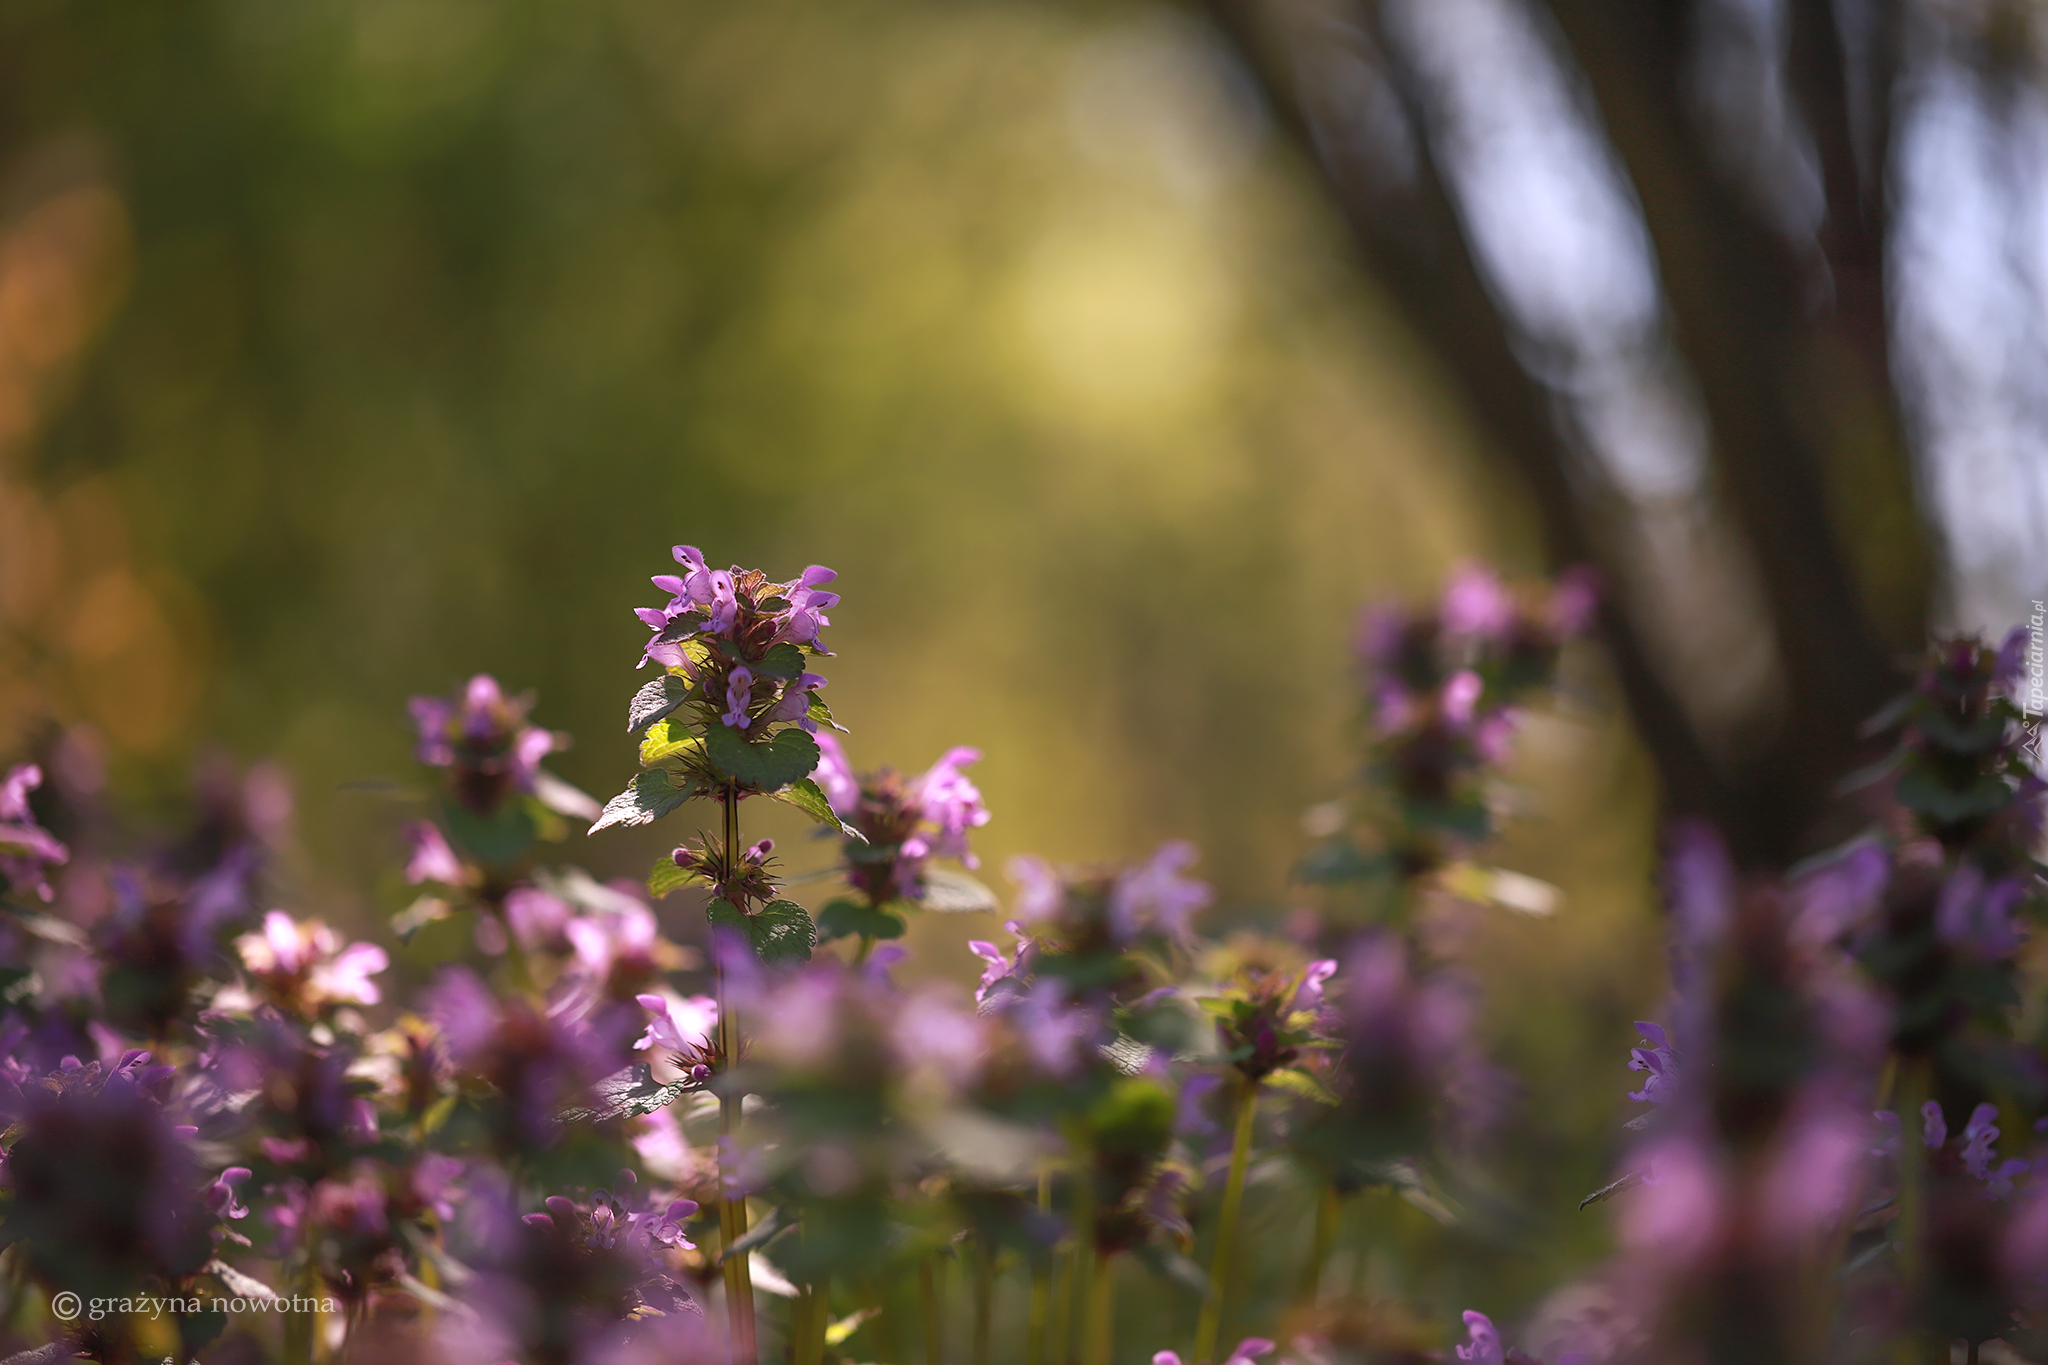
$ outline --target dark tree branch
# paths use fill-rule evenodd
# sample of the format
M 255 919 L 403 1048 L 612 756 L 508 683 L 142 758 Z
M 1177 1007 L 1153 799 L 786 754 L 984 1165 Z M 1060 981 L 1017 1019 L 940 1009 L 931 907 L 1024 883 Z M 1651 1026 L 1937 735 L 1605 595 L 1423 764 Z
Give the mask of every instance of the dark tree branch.
M 1882 414 L 1883 431 L 1896 435 L 1883 352 L 1882 223 L 1871 221 L 1856 186 L 1847 115 L 1819 123 L 1830 201 L 1857 212 L 1834 228 L 1824 250 L 1847 297 L 1832 307 L 1816 286 L 1812 245 L 1802 251 L 1765 220 L 1754 198 L 1719 172 L 1685 106 L 1689 32 L 1687 7 L 1630 0 L 1551 0 L 1551 9 L 1591 89 L 1607 132 L 1642 201 L 1677 341 L 1693 368 L 1712 433 L 1717 482 L 1757 564 L 1789 693 L 1788 715 L 1760 758 L 1732 780 L 1717 772 L 1676 698 L 1652 668 L 1640 632 L 1612 602 L 1604 618 L 1625 695 L 1661 774 L 1669 807 L 1715 819 L 1745 862 L 1781 863 L 1827 827 L 1837 779 L 1860 759 L 1859 723 L 1896 685 L 1894 668 L 1836 530 L 1828 495 L 1829 468 L 1839 442 L 1828 407 L 1849 402 Z M 1591 560 L 1617 580 L 1630 570 L 1603 529 L 1599 494 L 1572 476 L 1577 457 L 1561 423 L 1557 397 L 1516 358 L 1514 330 L 1487 285 L 1430 149 L 1426 104 L 1376 28 L 1377 4 L 1366 0 L 1354 28 L 1322 34 L 1312 47 L 1260 0 L 1207 0 L 1208 11 L 1263 86 L 1277 119 L 1315 161 L 1367 267 L 1400 317 L 1438 355 L 1463 400 L 1533 496 L 1555 561 Z M 1413 130 L 1411 165 L 1371 167 L 1345 154 L 1362 140 L 1341 125 L 1362 118 L 1354 83 L 1321 79 L 1341 61 L 1366 65 L 1393 93 Z M 1803 103 L 1846 110 L 1840 44 L 1833 32 L 1801 24 L 1798 58 Z M 1823 353 L 1852 342 L 1864 362 L 1845 368 Z M 1850 397 L 1812 392 L 1817 374 L 1856 390 Z

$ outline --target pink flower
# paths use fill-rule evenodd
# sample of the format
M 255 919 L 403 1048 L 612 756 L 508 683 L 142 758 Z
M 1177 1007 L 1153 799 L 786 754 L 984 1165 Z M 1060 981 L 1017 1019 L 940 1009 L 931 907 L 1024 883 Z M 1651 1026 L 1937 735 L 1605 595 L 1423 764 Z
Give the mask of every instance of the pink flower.
M 412 844 L 412 854 L 404 873 L 409 883 L 437 882 L 453 886 L 462 884 L 466 878 L 462 863 L 452 850 L 437 825 L 429 821 L 420 821 L 410 825 L 407 832 Z
M 28 793 L 41 785 L 44 776 L 36 764 L 21 764 L 9 769 L 0 783 L 0 878 L 34 891 L 46 903 L 55 897 L 47 879 L 47 868 L 67 863 L 70 850 L 38 825 L 28 802 Z
M 936 838 L 929 843 L 929 853 L 956 858 L 969 869 L 979 867 L 979 861 L 967 847 L 967 830 L 988 824 L 990 817 L 977 786 L 959 770 L 981 759 L 981 751 L 966 746 L 949 749 L 928 771 L 912 783 L 911 797 L 919 806 L 922 819 L 936 828 Z
M 667 998 L 657 994 L 642 994 L 635 998 L 651 1015 L 646 1031 L 634 1045 L 636 1051 L 660 1046 L 689 1056 L 710 1052 L 717 1028 L 718 1011 L 716 1001 L 704 996 L 688 997 L 672 1004 Z
M 1129 942 L 1147 930 L 1157 932 L 1185 946 L 1193 943 L 1192 915 L 1212 902 L 1215 894 L 1206 883 L 1181 875 L 1200 855 L 1193 844 L 1185 841 L 1170 841 L 1161 845 L 1147 864 L 1120 874 L 1111 892 L 1111 930 L 1121 942 Z
M 1456 572 L 1447 587 L 1440 606 L 1440 615 L 1445 632 L 1454 637 L 1496 640 L 1504 636 L 1515 620 L 1515 604 L 1500 581 L 1491 571 L 1476 565 L 1467 565 Z
M 1065 891 L 1062 880 L 1052 866 L 1043 859 L 1030 855 L 1016 855 L 1009 860 L 1005 868 L 1008 879 L 1019 887 L 1016 908 L 1020 920 L 1027 924 L 1035 923 L 1058 916 L 1064 907 Z
M 745 729 L 749 723 L 748 708 L 751 702 L 751 692 L 753 677 L 752 671 L 743 665 L 734 668 L 729 676 L 726 699 L 727 709 L 720 719 L 725 725 L 732 728 Z
M 259 933 L 238 937 L 234 943 L 245 967 L 276 995 L 309 1014 L 331 1004 L 377 1004 L 382 997 L 372 978 L 390 965 L 385 950 L 371 943 L 344 944 L 341 935 L 318 919 L 296 923 L 281 909 L 266 913 Z
M 817 736 L 821 757 L 811 776 L 825 794 L 832 808 L 842 819 L 851 817 L 858 809 L 861 797 L 860 786 L 841 743 L 830 732 L 819 732 Z
M 1471 1344 L 1455 1348 L 1457 1359 L 1479 1365 L 1504 1365 L 1505 1355 L 1498 1334 L 1487 1315 L 1467 1309 L 1462 1315 Z

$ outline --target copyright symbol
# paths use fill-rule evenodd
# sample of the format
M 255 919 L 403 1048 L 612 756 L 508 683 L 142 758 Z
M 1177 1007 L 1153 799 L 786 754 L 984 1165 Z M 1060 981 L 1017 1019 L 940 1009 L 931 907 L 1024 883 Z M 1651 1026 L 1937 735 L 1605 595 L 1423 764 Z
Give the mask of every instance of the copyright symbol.
M 80 1315 L 82 1304 L 79 1294 L 69 1291 L 62 1291 L 52 1297 L 50 1307 L 56 1317 L 67 1322 L 74 1320 Z

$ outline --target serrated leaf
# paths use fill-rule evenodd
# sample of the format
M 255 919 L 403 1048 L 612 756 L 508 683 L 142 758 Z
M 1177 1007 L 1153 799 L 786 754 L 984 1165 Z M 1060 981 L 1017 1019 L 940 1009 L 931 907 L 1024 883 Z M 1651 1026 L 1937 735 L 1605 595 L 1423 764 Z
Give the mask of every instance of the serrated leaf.
M 773 799 L 798 809 L 820 824 L 838 831 L 846 837 L 866 843 L 866 836 L 853 826 L 844 822 L 833 809 L 827 796 L 813 779 L 806 777 L 773 794 Z
M 856 900 L 842 898 L 832 901 L 820 912 L 817 922 L 818 943 L 822 944 L 849 937 L 861 936 L 878 940 L 899 938 L 905 931 L 905 921 L 887 911 Z
M 586 1107 L 571 1107 L 556 1114 L 561 1123 L 596 1122 L 651 1113 L 668 1106 L 693 1086 L 688 1080 L 662 1085 L 654 1082 L 648 1063 L 635 1063 L 596 1082 L 591 1088 L 591 1104 Z
M 757 792 L 775 793 L 807 777 L 816 768 L 821 754 L 815 738 L 800 729 L 784 729 L 765 742 L 749 742 L 738 730 L 721 724 L 712 726 L 705 740 L 707 756 L 718 772 Z
M 816 939 L 816 929 L 807 911 L 795 902 L 776 900 L 768 903 L 754 915 L 744 915 L 726 901 L 714 901 L 708 909 L 711 924 L 743 932 L 759 961 L 769 965 L 809 961 Z
M 796 679 L 803 673 L 805 660 L 801 650 L 794 643 L 782 642 L 771 647 L 760 661 L 749 666 L 756 677 L 787 681 Z
M 941 913 L 974 913 L 996 911 L 999 907 L 999 902 L 994 892 L 977 878 L 953 869 L 928 866 L 923 874 L 923 894 L 917 901 L 924 910 Z
M 685 612 L 670 620 L 654 638 L 656 643 L 674 643 L 694 635 L 703 627 L 707 619 L 703 613 L 694 610 Z
M 685 728 L 678 737 L 676 725 L 669 719 L 664 719 L 651 726 L 640 744 L 639 760 L 643 767 L 653 767 L 670 759 L 689 755 L 701 749 L 703 741 Z
M 666 717 L 682 704 L 692 689 L 687 680 L 666 674 L 650 681 L 637 690 L 629 704 L 628 735 L 638 734 L 653 723 Z
M 851 733 L 846 728 L 836 723 L 829 707 L 818 692 L 814 691 L 809 694 L 806 717 L 815 724 L 821 724 L 841 733 Z
M 677 864 L 672 856 L 667 856 L 658 861 L 651 869 L 646 879 L 646 886 L 650 896 L 659 899 L 682 887 L 700 880 L 698 873 Z
M 672 785 L 668 773 L 656 769 L 640 773 L 630 787 L 607 802 L 599 820 L 591 825 L 587 833 L 592 834 L 612 826 L 637 826 L 651 823 L 674 810 L 695 793 L 694 784 L 678 788 Z

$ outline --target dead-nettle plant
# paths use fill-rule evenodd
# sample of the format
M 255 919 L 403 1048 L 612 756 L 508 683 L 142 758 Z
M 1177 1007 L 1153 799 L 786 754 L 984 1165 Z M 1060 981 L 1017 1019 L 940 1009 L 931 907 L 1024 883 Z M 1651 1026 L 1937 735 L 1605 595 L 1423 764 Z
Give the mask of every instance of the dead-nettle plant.
M 1316 833 L 1279 932 L 1231 922 L 1178 840 L 1126 866 L 1012 859 L 1004 900 L 980 880 L 971 838 L 990 818 L 962 747 L 915 774 L 853 768 L 821 695 L 829 569 L 779 583 L 679 547 L 640 660 L 658 670 L 628 704 L 642 772 L 602 808 L 541 765 L 568 742 L 487 676 L 412 704 L 423 781 L 373 786 L 412 808 L 388 936 L 360 937 L 283 907 L 271 865 L 292 817 L 277 774 L 204 768 L 189 828 L 153 835 L 110 816 L 86 734 L 58 732 L 0 781 L 0 1357 L 21 1350 L 123 1363 L 164 1357 L 562 1362 L 857 1360 L 1087 1365 L 1151 1355 L 1157 1365 L 1317 1365 L 1440 1358 L 1455 1326 L 1358 1287 L 1359 1266 L 1402 1264 L 1422 1222 L 1454 1225 L 1439 1257 L 1538 1225 L 1487 1177 L 1518 1092 L 1484 1048 L 1479 987 L 1453 932 L 1482 904 L 1545 913 L 1558 893 L 1492 863 L 1517 717 L 1543 701 L 1591 611 L 1588 583 L 1521 589 L 1469 568 L 1427 609 L 1374 609 L 1362 624 L 1358 784 L 1310 813 Z M 1893 739 L 1888 760 L 1856 778 L 1870 829 L 1795 869 L 1736 869 L 1709 827 L 1674 826 L 1662 861 L 1672 947 L 1670 996 L 1626 1059 L 1640 1080 L 1612 1174 L 1571 1218 L 1611 1218 L 1621 1250 L 1553 1301 L 1612 1305 L 1595 1316 L 1542 1307 L 1505 1333 L 1471 1310 L 1455 1358 L 1470 1362 L 1854 1361 L 2048 1352 L 2048 1187 L 2034 1142 L 2048 1109 L 2025 940 L 2040 907 L 2043 785 L 2025 759 L 2019 637 L 1943 643 L 1871 731 Z M 601 881 L 559 857 L 569 835 L 711 811 L 643 881 Z M 903 972 L 906 930 L 920 915 L 994 912 L 1006 930 L 964 942 L 984 968 L 975 988 Z M 832 854 L 794 875 L 741 818 L 757 798 L 794 806 L 828 834 Z M 698 902 L 704 949 L 664 932 L 663 915 Z M 1440 1301 L 1430 1264 L 1414 1264 L 1415 1302 Z M 788 887 L 823 885 L 816 923 Z

